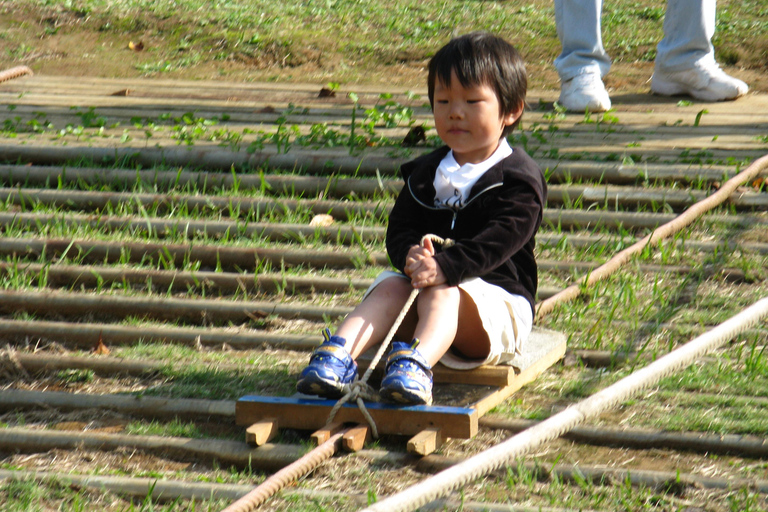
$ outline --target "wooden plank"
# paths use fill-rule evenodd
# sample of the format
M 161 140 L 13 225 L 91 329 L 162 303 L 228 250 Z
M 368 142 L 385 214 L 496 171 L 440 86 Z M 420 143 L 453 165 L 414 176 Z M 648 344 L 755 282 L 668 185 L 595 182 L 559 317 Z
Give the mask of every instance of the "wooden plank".
M 507 366 L 484 366 L 471 370 L 455 370 L 439 364 L 433 368 L 433 378 L 435 383 L 449 383 L 479 385 L 502 387 L 509 385 L 515 378 L 515 373 L 514 368 Z M 364 373 L 367 369 L 371 359 L 365 359 L 365 353 L 358 361 L 358 370 L 360 374 Z M 381 361 L 374 373 L 380 376 L 384 366 L 384 361 Z
M 246 430 L 246 443 L 255 446 L 261 446 L 265 444 L 277 434 L 278 430 L 278 423 L 276 418 L 265 418 L 249 426 Z
M 425 456 L 431 454 L 442 445 L 442 436 L 440 428 L 429 428 L 431 429 L 426 429 L 409 440 L 407 444 L 407 451 L 412 454 L 420 456 Z
M 342 445 L 345 450 L 349 452 L 355 452 L 360 451 L 371 438 L 371 429 L 369 425 L 360 424 L 349 428 L 342 437 Z
M 518 374 L 510 385 L 493 392 L 472 405 L 478 413 L 481 416 L 503 401 L 526 384 L 534 380 L 544 371 L 563 357 L 565 353 L 567 344 L 564 336 L 563 342 L 555 347 L 547 354 L 525 370 Z
M 365 405 L 374 420 L 380 434 L 405 435 L 414 435 L 427 428 L 440 427 L 445 437 L 468 439 L 476 435 L 478 427 L 478 415 L 475 409 L 460 407 L 434 406 L 398 406 L 372 402 Z M 236 403 L 236 424 L 240 426 L 248 426 L 265 417 L 276 417 L 282 428 L 291 428 L 303 430 L 316 430 L 324 426 L 336 401 L 325 399 L 286 397 L 268 397 L 251 395 L 240 398 Z M 349 422 L 366 425 L 366 420 L 356 405 L 347 403 L 339 409 L 334 420 L 340 422 Z

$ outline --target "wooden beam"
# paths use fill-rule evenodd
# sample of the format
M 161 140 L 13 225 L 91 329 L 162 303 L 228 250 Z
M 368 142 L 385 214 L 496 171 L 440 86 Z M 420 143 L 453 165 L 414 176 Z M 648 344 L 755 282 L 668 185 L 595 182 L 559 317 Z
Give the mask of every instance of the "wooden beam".
M 341 422 L 334 422 L 324 426 L 316 431 L 311 435 L 311 440 L 316 447 L 325 442 L 333 435 L 340 431 L 345 425 Z
M 265 418 L 248 426 L 246 430 L 246 443 L 250 445 L 261 446 L 265 444 L 277 434 L 278 430 L 278 420 L 275 418 Z
M 438 384 L 447 383 L 494 386 L 497 387 L 503 387 L 508 385 L 515 379 L 515 371 L 513 367 L 509 366 L 482 366 L 472 370 L 457 370 L 449 368 L 441 364 L 438 364 L 433 367 L 433 376 L 434 382 Z M 358 370 L 361 374 L 366 371 L 370 363 L 370 359 L 363 359 L 364 356 L 358 359 Z M 379 367 L 373 372 L 380 377 L 384 362 L 379 362 Z
M 380 434 L 405 435 L 414 435 L 427 428 L 440 427 L 445 437 L 467 439 L 471 438 L 477 433 L 479 417 L 474 409 L 462 407 L 430 406 L 398 406 L 372 402 L 365 405 L 374 420 Z M 291 428 L 303 430 L 317 430 L 324 426 L 336 401 L 317 398 L 299 397 L 268 397 L 251 395 L 243 397 L 236 402 L 236 425 L 248 426 L 265 417 L 276 417 L 282 428 Z M 367 421 L 356 405 L 347 403 L 338 410 L 334 421 L 367 425 Z
M 346 433 L 342 436 L 342 445 L 345 450 L 349 452 L 356 452 L 361 450 L 370 439 L 371 435 L 371 430 L 369 425 L 360 424 L 349 428 Z
M 407 442 L 407 452 L 419 456 L 425 456 L 430 454 L 437 450 L 442 444 L 442 439 L 441 430 L 438 428 L 430 428 L 422 431 Z

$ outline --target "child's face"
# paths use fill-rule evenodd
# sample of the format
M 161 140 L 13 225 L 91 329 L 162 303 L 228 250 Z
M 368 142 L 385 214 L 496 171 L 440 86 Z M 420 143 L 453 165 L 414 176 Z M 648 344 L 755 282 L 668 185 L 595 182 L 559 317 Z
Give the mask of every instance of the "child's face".
M 492 87 L 486 84 L 463 87 L 453 71 L 450 87 L 438 80 L 435 85 L 433 107 L 435 126 L 439 136 L 453 151 L 454 157 L 459 164 L 482 162 L 491 156 L 497 148 L 504 128 L 512 124 L 521 114 L 523 110 L 502 116 L 497 95 Z

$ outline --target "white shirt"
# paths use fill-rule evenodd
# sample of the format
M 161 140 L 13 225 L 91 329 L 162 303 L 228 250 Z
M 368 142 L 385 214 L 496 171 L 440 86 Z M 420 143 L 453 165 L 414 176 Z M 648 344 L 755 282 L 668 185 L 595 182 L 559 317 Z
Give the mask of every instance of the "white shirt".
M 460 166 L 455 160 L 452 149 L 443 159 L 438 166 L 434 179 L 435 197 L 434 202 L 436 206 L 446 205 L 454 209 L 459 209 L 465 204 L 471 188 L 484 173 L 497 163 L 512 154 L 513 150 L 509 145 L 506 138 L 502 138 L 497 149 L 488 159 L 476 164 L 468 163 Z

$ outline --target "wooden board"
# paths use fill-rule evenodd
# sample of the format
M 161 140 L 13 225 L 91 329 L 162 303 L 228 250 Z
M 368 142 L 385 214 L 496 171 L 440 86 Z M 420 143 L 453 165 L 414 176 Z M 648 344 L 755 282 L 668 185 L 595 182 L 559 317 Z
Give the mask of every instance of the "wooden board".
M 379 434 L 407 435 L 412 436 L 428 428 L 439 427 L 446 437 L 469 439 L 477 433 L 479 417 L 475 409 L 460 407 L 432 406 L 398 406 L 380 403 L 366 403 L 366 408 L 376 423 Z M 248 427 L 266 417 L 277 417 L 281 428 L 290 428 L 302 430 L 317 430 L 324 426 L 337 400 L 290 397 L 268 397 L 251 395 L 240 398 L 236 404 L 236 425 Z M 355 404 L 345 404 L 335 416 L 334 421 L 367 424 L 366 419 Z
M 439 364 L 433 368 L 433 378 L 435 384 L 445 383 L 484 385 L 502 387 L 509 385 L 516 379 L 516 373 L 514 368 L 510 366 L 483 366 L 470 371 L 455 370 Z M 358 361 L 358 370 L 361 374 L 366 371 L 370 363 L 370 359 L 366 359 L 364 354 Z M 384 362 L 380 361 L 377 369 L 373 373 L 374 377 L 382 375 Z
M 446 389 L 467 388 L 457 406 L 436 405 L 428 406 L 400 406 L 366 401 L 366 408 L 373 418 L 380 434 L 413 436 L 430 429 L 439 429 L 442 438 L 470 439 L 477 433 L 479 418 L 523 386 L 533 380 L 565 355 L 566 337 L 559 332 L 535 330 L 532 336 L 555 336 L 552 342 L 542 345 L 551 349 L 522 372 L 510 366 L 483 367 L 469 371 L 454 371 L 439 365 L 435 369 L 436 382 L 448 382 L 442 386 Z M 246 427 L 267 418 L 275 418 L 282 428 L 317 431 L 325 426 L 336 401 L 300 395 L 292 397 L 268 397 L 252 395 L 242 397 L 236 404 L 236 424 Z M 364 424 L 368 423 L 355 403 L 346 403 L 336 414 L 333 422 Z
M 525 370 L 516 375 L 512 383 L 491 393 L 471 406 L 482 416 L 491 409 L 505 400 L 516 391 L 526 384 L 534 380 L 548 368 L 564 356 L 566 349 L 566 339 L 563 335 L 563 341 L 548 353 Z

